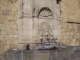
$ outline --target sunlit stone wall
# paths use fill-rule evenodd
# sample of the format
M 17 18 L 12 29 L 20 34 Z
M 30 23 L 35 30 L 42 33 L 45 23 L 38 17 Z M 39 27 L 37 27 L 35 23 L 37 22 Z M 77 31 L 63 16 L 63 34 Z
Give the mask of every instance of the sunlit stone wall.
M 7 49 L 12 48 L 17 48 L 18 46 L 18 30 L 16 22 L 17 22 L 18 10 L 17 1 L 15 0 L 0 0 L 0 60 L 4 59 L 3 60 L 5 59 L 3 58 L 6 54 Z
M 61 8 L 61 37 L 62 43 L 66 44 L 67 45 L 77 46 L 80 45 L 80 23 L 79 25 L 80 21 L 80 0 L 62 0 L 60 4 Z M 68 22 L 75 22 L 73 23 L 66 23 Z
M 19 9 L 18 11 L 19 5 L 18 6 L 19 2 L 22 2 L 19 0 L 20 1 L 14 0 L 0 0 L 0 60 L 2 59 L 4 60 L 4 58 L 3 58 L 6 54 L 7 49 L 11 49 L 18 48 L 19 44 L 18 45 L 19 39 L 19 33 L 20 31 L 18 29 L 18 24 L 16 23 L 20 23 L 18 21 L 19 17 L 18 19 L 19 16 L 18 15 Z M 60 32 L 61 39 L 60 39 L 62 44 L 76 46 L 80 45 L 80 23 L 79 25 L 80 21 L 80 0 L 62 0 L 60 3 L 60 9 L 61 13 L 60 16 L 61 14 L 60 22 L 61 26 L 60 24 L 61 29 Z M 26 10 L 29 11 L 28 13 L 33 13 L 31 12 L 30 11 L 32 9 L 30 9 Z M 31 21 L 27 21 L 28 19 L 23 23 L 27 22 L 27 23 Z M 68 22 L 77 22 L 75 23 L 66 23 Z M 33 3 L 30 1 L 32 0 L 29 0 L 27 4 L 30 2 L 31 3 Z M 26 23 L 26 26 L 23 27 L 28 27 Z M 21 8 L 22 10 L 22 5 L 20 6 Z M 26 8 L 27 9 L 28 6 L 25 6 Z M 30 6 L 32 6 L 34 5 L 31 4 Z M 19 15 L 21 15 L 20 13 Z M 28 38 L 27 40 L 29 40 Z M 32 28 L 31 29 L 32 31 Z M 25 32 L 24 33 L 25 35 Z

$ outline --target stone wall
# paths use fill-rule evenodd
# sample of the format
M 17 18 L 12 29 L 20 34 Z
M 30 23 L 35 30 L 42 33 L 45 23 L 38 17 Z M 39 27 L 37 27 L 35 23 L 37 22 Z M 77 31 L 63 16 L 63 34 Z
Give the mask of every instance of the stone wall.
M 80 0 L 62 0 L 60 4 L 61 8 L 61 39 L 62 43 L 66 44 L 67 45 L 77 46 L 80 45 L 80 24 L 77 23 L 80 23 Z M 77 22 L 75 23 L 66 23 L 68 22 Z
M 5 58 L 2 57 L 4 57 L 7 49 L 12 48 L 17 48 L 18 40 L 18 31 L 16 21 L 17 21 L 17 17 L 18 11 L 17 13 L 18 10 L 17 5 L 17 1 L 15 0 L 0 0 L 0 60 Z
M 0 0 L 0 60 L 4 59 L 3 60 L 5 59 L 1 57 L 4 57 L 7 50 L 7 49 L 11 48 L 9 49 L 17 48 L 18 46 L 18 39 L 19 41 L 18 36 L 18 28 L 17 24 L 18 14 L 18 8 L 17 1 L 15 0 Z M 62 0 L 60 4 L 61 14 L 61 43 L 68 45 L 76 46 L 80 45 L 80 36 L 79 38 L 80 34 L 80 25 L 76 23 L 80 23 L 80 19 L 79 21 L 80 17 L 80 0 Z M 75 23 L 70 24 L 72 23 L 66 23 L 69 22 L 77 22 Z

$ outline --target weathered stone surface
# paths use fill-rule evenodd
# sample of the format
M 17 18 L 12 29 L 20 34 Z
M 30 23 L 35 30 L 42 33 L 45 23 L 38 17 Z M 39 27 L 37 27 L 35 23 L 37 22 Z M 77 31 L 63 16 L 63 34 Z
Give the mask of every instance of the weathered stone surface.
M 1 52 L 8 49 L 8 45 L 10 45 L 9 48 L 14 49 L 14 48 L 18 48 L 18 40 L 23 39 L 22 43 L 23 42 L 24 42 L 28 43 L 33 41 L 34 43 L 37 39 L 38 40 L 38 31 L 37 33 L 38 27 L 38 18 L 34 18 L 32 19 L 33 12 L 36 12 L 34 13 L 34 17 L 35 16 L 37 17 L 39 10 L 43 7 L 51 7 L 49 8 L 53 11 L 57 11 L 58 9 L 56 8 L 59 8 L 54 6 L 52 1 L 50 0 L 48 1 L 44 0 L 45 3 L 42 3 L 43 0 L 37 1 L 39 0 L 35 0 L 36 4 L 35 2 L 35 5 L 33 5 L 34 1 L 28 0 L 24 0 L 23 2 L 25 2 L 22 6 L 22 0 L 17 0 L 19 1 L 13 0 L 0 0 L 0 52 Z M 80 25 L 78 24 L 73 24 L 75 23 L 71 24 L 66 22 L 76 22 L 80 23 L 80 0 L 62 0 L 59 5 L 60 5 L 60 8 L 61 14 L 59 15 L 58 16 L 59 12 L 54 12 L 52 13 L 54 17 L 55 21 L 55 23 L 52 23 L 56 26 L 58 25 L 55 25 L 57 18 L 56 20 L 56 16 L 57 14 L 60 22 L 60 41 L 62 44 L 76 46 L 80 46 Z M 18 26 L 19 27 L 17 23 L 18 22 L 17 20 L 18 18 L 21 19 L 19 18 L 23 19 L 21 18 L 24 16 L 25 18 L 24 21 L 22 20 L 18 23 L 21 23 L 20 27 L 21 31 L 18 30 Z M 2 54 L 0 54 L 0 57 L 4 58 L 3 57 Z M 22 8 L 24 12 L 25 10 L 25 13 L 23 14 L 22 11 Z M 35 11 L 34 10 L 33 6 L 35 6 Z M 30 24 L 33 22 L 34 20 L 34 24 Z M 35 26 L 34 28 L 34 32 L 33 30 L 33 26 Z M 53 33 L 57 33 L 55 29 L 55 32 Z M 20 37 L 19 36 L 19 32 L 20 34 L 21 32 Z M 18 8 L 20 8 L 20 11 L 19 10 Z M 47 21 L 50 22 L 50 21 L 51 20 Z M 34 37 L 34 39 L 31 38 Z M 18 39 L 19 37 L 21 39 Z M 34 36 L 31 35 L 33 34 Z M 50 6 L 49 4 L 50 2 Z M 20 14 L 19 12 L 20 12 L 21 12 Z M 26 18 L 25 16 L 27 16 Z M 37 26 L 37 30 L 36 28 Z M 54 28 L 56 29 L 58 28 Z M 36 34 L 37 36 L 35 36 Z M 75 43 L 74 41 L 75 39 Z M 55 8 L 57 9 L 54 9 Z M 19 14 L 19 17 L 18 15 Z M 22 15 L 22 13 L 23 15 L 23 16 Z M 24 26 L 21 26 L 22 25 Z
M 80 8 L 79 7 L 80 5 L 79 5 L 79 2 L 80 2 L 79 0 L 72 0 L 69 2 L 69 0 L 66 0 L 65 1 L 63 0 L 61 1 L 61 21 L 62 23 L 61 23 L 61 35 L 62 36 L 61 39 L 62 39 L 62 43 L 64 39 L 64 42 L 65 42 L 64 44 L 67 43 L 70 40 L 71 41 L 71 44 L 70 45 L 80 45 L 80 43 L 77 43 L 77 42 L 73 43 L 72 40 L 75 39 L 77 41 L 79 40 L 80 33 L 78 33 L 79 31 L 78 31 L 78 26 L 79 24 L 75 24 L 76 23 L 71 24 L 66 22 L 80 22 L 80 17 L 79 17 L 80 16 L 80 11 L 79 11 Z M 66 36 L 65 38 L 62 37 Z M 69 45 L 69 43 L 67 45 Z M 64 24 L 64 23 L 66 23 Z M 77 10 L 77 11 L 76 11 Z M 66 25 L 65 25 L 66 24 Z M 69 39 L 68 39 L 69 38 Z M 67 41 L 67 42 L 66 42 Z
M 13 51 L 15 50 L 9 50 L 7 53 L 7 60 L 14 60 L 12 59 L 19 60 L 17 59 L 22 60 L 72 60 L 70 59 L 74 60 L 72 59 L 76 60 L 80 59 L 80 50 L 77 49 L 77 50 L 74 49 L 78 47 L 69 47 L 71 46 L 67 47 L 66 49 L 54 50 L 35 50 L 37 51 L 31 50 L 25 50 L 21 51 L 19 50 Z
M 11 45 L 12 47 L 9 48 L 16 48 L 18 44 L 18 38 L 17 39 L 15 39 L 15 42 L 12 43 L 12 41 L 11 42 L 12 44 L 9 44 L 9 41 L 12 40 L 12 38 L 13 36 L 11 38 L 10 35 L 13 35 L 13 33 L 16 35 L 18 35 L 18 33 L 17 30 L 14 30 L 17 29 L 17 27 L 16 28 L 14 28 L 15 25 L 17 26 L 15 23 L 16 23 L 16 20 L 17 20 L 17 10 L 18 8 L 17 8 L 17 3 L 16 3 L 16 0 L 15 1 L 13 0 L 13 2 L 12 3 L 9 2 L 9 0 L 0 0 L 0 60 L 5 60 L 5 58 L 4 58 L 6 53 L 3 52 L 6 52 L 7 49 L 9 49 L 8 45 Z M 15 38 L 16 36 L 14 36 Z M 13 20 L 11 21 L 11 20 Z M 15 12 L 14 12 L 15 11 Z M 14 20 L 15 20 L 15 21 Z M 13 31 L 14 31 L 14 32 Z M 13 32 L 13 33 L 12 33 Z M 18 36 L 17 37 L 18 37 Z

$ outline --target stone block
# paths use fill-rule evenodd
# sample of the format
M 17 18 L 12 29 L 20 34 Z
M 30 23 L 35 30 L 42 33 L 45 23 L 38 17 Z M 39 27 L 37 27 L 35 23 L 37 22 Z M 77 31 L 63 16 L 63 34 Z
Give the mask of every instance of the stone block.
M 67 21 L 67 19 L 61 19 L 61 23 L 66 23 Z M 62 18 L 64 17 L 62 16 L 61 16 Z
M 13 3 L 12 6 L 12 7 L 17 8 L 18 6 L 18 4 L 17 3 Z
M 0 9 L 1 11 L 1 6 Z
M 10 11 L 10 16 L 15 16 L 13 11 Z
M 67 33 L 65 34 L 70 36 L 70 32 L 65 32 Z
M 13 20 L 13 16 L 8 16 L 7 19 L 9 20 Z
M 0 10 L 0 15 L 2 15 L 2 10 Z
M 34 57 L 33 52 L 29 51 L 30 52 L 24 52 L 23 55 L 24 56 L 23 59 L 26 60 L 26 59 L 29 60 L 33 60 L 34 59 L 33 55 Z
M 6 30 L 2 29 L 1 31 L 1 35 L 6 35 Z
M 17 48 L 17 45 L 13 44 L 10 44 L 9 49 L 13 49 Z
M 3 24 L 4 22 L 4 20 L 0 20 L 0 24 Z
M 18 15 L 16 13 L 17 16 L 15 16 L 14 15 L 13 20 L 17 20 L 18 18 Z
M 16 21 L 14 20 L 9 20 L 10 25 L 16 25 Z
M 18 16 L 18 12 L 17 11 L 13 13 L 15 14 L 13 15 Z
M 4 36 L 5 37 L 4 35 L 0 35 L 0 40 L 5 40 Z
M 7 4 L 9 3 L 4 0 L 0 0 L 0 6 L 4 6 L 9 5 Z
M 1 9 L 2 10 L 6 10 L 8 8 L 6 6 L 2 6 Z M 3 2 L 3 4 L 4 4 L 4 3 Z
M 12 34 L 17 35 L 19 34 L 18 31 L 19 30 L 14 30 L 14 33 Z
M 8 35 L 13 34 L 13 30 L 7 30 L 6 33 Z
M 73 36 L 74 38 L 79 39 L 80 36 L 79 33 L 75 33 Z
M 4 24 L 9 25 L 9 23 L 10 25 L 9 20 L 4 20 Z
M 18 37 L 12 37 L 10 41 L 10 45 L 18 45 Z
M 6 25 L 6 30 L 10 30 L 11 29 L 10 24 L 8 25 Z
M 5 35 L 4 37 L 7 42 L 9 41 L 10 37 L 9 35 Z
M 5 24 L 0 24 L 0 29 L 5 29 Z
M 36 60 L 49 60 L 49 54 L 44 52 L 45 53 L 35 53 L 34 58 Z M 44 56 L 45 56 L 45 57 L 44 58 Z
M 11 11 L 13 9 L 11 8 L 13 7 L 9 6 L 5 9 Z
M 13 12 L 18 11 L 18 8 L 14 6 L 14 8 L 12 8 L 12 11 L 15 11 Z
M 4 20 L 8 19 L 8 16 L 2 15 L 1 14 L 0 19 Z
M 7 0 L 11 3 L 16 3 L 16 0 Z
M 6 25 L 6 29 L 9 30 L 15 30 L 16 27 L 17 26 L 13 25 L 9 24 L 11 25 Z
M 1 28 L 0 30 L 0 36 L 1 34 Z

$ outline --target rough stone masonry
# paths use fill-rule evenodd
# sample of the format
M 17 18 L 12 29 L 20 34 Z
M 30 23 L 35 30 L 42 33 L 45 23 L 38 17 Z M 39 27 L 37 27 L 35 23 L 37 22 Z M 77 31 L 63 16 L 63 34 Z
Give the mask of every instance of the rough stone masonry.
M 4 60 L 3 56 L 4 58 L 6 54 L 6 52 L 9 48 L 10 49 L 18 48 L 18 44 L 19 45 L 18 43 L 19 41 L 18 37 L 19 39 L 18 27 L 17 23 L 18 15 L 19 14 L 18 11 L 18 5 L 19 1 L 17 0 L 0 0 L 0 60 Z M 63 44 L 73 46 L 79 46 L 80 44 L 80 24 L 76 24 L 79 23 L 80 23 L 80 0 L 61 0 L 59 4 L 60 6 L 60 29 L 61 27 L 60 33 L 61 41 L 59 41 Z M 75 23 L 67 23 L 69 22 L 77 22 Z M 26 0 L 30 2 L 32 1 L 30 0 Z M 29 4 L 28 2 L 27 4 Z M 22 8 L 22 5 L 21 6 Z

